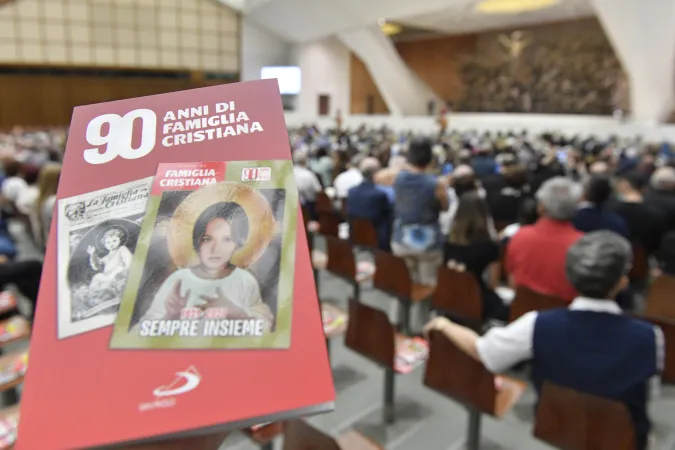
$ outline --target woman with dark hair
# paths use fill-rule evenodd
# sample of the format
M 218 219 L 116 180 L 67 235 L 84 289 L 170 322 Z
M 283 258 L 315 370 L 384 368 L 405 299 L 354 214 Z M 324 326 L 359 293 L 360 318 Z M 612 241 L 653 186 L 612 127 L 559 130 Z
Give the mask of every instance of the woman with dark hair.
M 249 224 L 248 219 L 242 207 L 232 202 L 220 202 L 207 207 L 197 219 L 193 229 L 193 246 L 199 258 L 199 262 L 196 266 L 179 269 L 167 278 L 157 292 L 150 307 L 141 320 L 179 319 L 184 308 L 197 308 L 203 310 L 210 308 L 218 308 L 226 312 L 226 319 L 263 319 L 266 331 L 272 327 L 273 316 L 269 308 L 262 300 L 259 287 L 255 277 L 246 270 L 233 265 L 231 259 L 235 252 L 244 246 L 249 234 Z
M 496 223 L 500 229 L 507 225 L 516 221 L 521 202 L 529 192 L 528 179 L 525 168 L 519 165 L 512 164 L 503 167 L 501 175 L 503 184 L 496 189 L 488 189 L 488 193 L 487 198 L 490 210 Z
M 537 201 L 531 197 L 526 197 L 521 203 L 518 212 L 517 222 L 511 224 L 502 230 L 500 236 L 503 240 L 507 240 L 514 236 L 519 231 L 522 226 L 534 224 L 538 219 L 537 206 Z
M 413 140 L 409 146 L 407 167 L 396 176 L 393 187 L 395 192 L 394 223 L 391 251 L 405 260 L 412 278 L 417 283 L 430 286 L 436 285 L 437 270 L 442 262 L 442 236 L 439 220 L 439 213 L 448 209 L 449 203 L 447 186 L 442 179 L 438 179 L 426 172 L 433 159 L 431 143 L 427 140 Z
M 475 278 L 480 286 L 483 303 L 484 319 L 491 318 L 506 321 L 508 317 L 508 308 L 493 290 L 498 286 L 500 273 L 499 269 L 500 247 L 496 241 L 488 206 L 484 199 L 476 192 L 468 192 L 461 196 L 448 241 L 444 249 L 446 265 L 450 268 L 471 273 Z M 487 270 L 487 281 L 483 280 Z

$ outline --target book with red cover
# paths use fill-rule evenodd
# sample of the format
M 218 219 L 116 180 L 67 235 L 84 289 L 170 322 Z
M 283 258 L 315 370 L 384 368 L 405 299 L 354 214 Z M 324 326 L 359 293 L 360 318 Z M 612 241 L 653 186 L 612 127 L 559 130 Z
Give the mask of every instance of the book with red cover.
M 21 405 L 18 450 L 61 450 L 157 440 L 248 427 L 265 422 L 332 410 L 335 396 L 302 219 L 296 216 L 297 227 L 290 342 L 287 348 L 184 350 L 154 349 L 109 349 L 113 327 L 103 327 L 59 341 L 57 331 L 57 218 L 55 214 L 47 249 L 31 343 L 31 369 L 27 374 Z M 78 107 L 74 110 L 57 198 L 67 198 L 155 175 L 160 163 L 211 161 L 290 160 L 291 156 L 277 81 L 261 80 Z

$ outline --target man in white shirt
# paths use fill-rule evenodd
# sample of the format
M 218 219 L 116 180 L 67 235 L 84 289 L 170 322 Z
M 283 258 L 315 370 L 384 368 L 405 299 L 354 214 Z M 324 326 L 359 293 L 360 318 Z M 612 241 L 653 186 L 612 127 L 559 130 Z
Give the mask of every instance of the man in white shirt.
M 360 184 L 363 180 L 363 176 L 359 168 L 360 163 L 364 158 L 364 154 L 357 154 L 352 158 L 346 171 L 340 174 L 335 178 L 334 185 L 337 199 L 346 199 L 350 189 Z
M 322 190 L 321 185 L 316 175 L 307 168 L 308 160 L 307 154 L 303 152 L 295 152 L 293 157 L 294 161 L 294 175 L 301 203 L 315 203 L 317 196 Z
M 631 265 L 632 255 L 630 243 L 615 233 L 608 231 L 597 231 L 585 235 L 570 248 L 567 254 L 565 271 L 570 282 L 580 294 L 567 309 L 556 309 L 527 313 L 506 327 L 492 329 L 481 337 L 471 330 L 441 317 L 432 320 L 425 328 L 426 335 L 432 330 L 439 330 L 460 349 L 483 364 L 491 372 L 500 373 L 523 361 L 532 360 L 532 380 L 538 393 L 544 382 L 551 382 L 557 385 L 624 403 L 629 410 L 636 430 L 637 449 L 645 450 L 651 425 L 647 412 L 648 392 L 648 381 L 663 370 L 665 353 L 664 338 L 661 329 L 639 319 L 622 315 L 622 310 L 613 299 L 628 283 L 627 274 Z

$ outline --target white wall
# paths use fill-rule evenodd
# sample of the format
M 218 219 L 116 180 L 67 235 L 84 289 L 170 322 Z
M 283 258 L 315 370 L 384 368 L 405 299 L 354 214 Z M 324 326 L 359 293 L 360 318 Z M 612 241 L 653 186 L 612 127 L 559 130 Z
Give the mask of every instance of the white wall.
M 449 128 L 461 130 L 495 131 L 518 131 L 527 130 L 531 135 L 547 131 L 557 131 L 569 136 L 576 134 L 587 136 L 593 135 L 599 138 L 604 138 L 614 134 L 629 137 L 640 135 L 647 141 L 656 141 L 667 140 L 675 143 L 675 125 L 654 125 L 642 122 L 632 122 L 622 123 L 612 117 L 598 116 L 566 115 L 475 113 L 453 113 L 449 118 Z M 396 131 L 411 131 L 422 134 L 435 134 L 439 130 L 436 117 L 424 116 L 397 117 L 389 115 L 354 115 L 344 117 L 343 126 L 354 129 L 363 124 L 373 128 L 385 125 Z M 314 115 L 302 115 L 295 113 L 286 113 L 286 126 L 293 127 L 308 124 L 316 124 L 322 128 L 335 128 L 335 118 L 318 118 Z
M 246 81 L 260 79 L 261 69 L 264 66 L 272 66 L 276 65 L 283 66 L 292 64 L 291 57 L 291 53 L 292 45 L 273 33 L 254 23 L 249 19 L 245 17 L 242 20 L 242 52 L 241 75 L 242 81 Z
M 672 111 L 675 98 L 675 2 L 666 0 L 593 0 L 593 5 L 607 35 L 631 82 L 631 115 L 636 118 L 656 122 L 665 121 Z
M 318 116 L 318 99 L 320 95 L 330 95 L 330 106 L 329 117 L 334 118 L 339 109 L 343 115 L 348 114 L 350 109 L 350 53 L 347 47 L 336 38 L 329 38 L 307 44 L 301 44 L 294 47 L 292 59 L 302 69 L 302 90 L 295 103 L 295 112 L 302 116 Z

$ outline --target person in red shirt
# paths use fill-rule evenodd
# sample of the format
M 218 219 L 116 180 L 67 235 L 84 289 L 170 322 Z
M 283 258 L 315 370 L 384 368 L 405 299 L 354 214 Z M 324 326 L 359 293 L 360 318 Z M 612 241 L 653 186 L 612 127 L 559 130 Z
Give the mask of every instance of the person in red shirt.
M 567 251 L 583 234 L 575 229 L 571 221 L 576 213 L 582 193 L 582 187 L 568 178 L 556 177 L 545 182 L 536 193 L 537 207 L 540 219 L 534 224 L 522 227 L 511 239 L 507 247 L 506 260 L 506 270 L 510 277 L 510 283 L 512 287 L 522 286 L 543 294 L 554 295 L 570 302 L 578 295 L 575 289 L 566 278 L 565 265 Z

